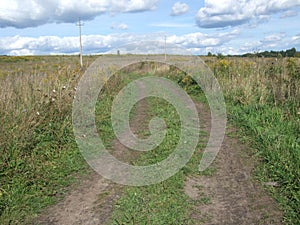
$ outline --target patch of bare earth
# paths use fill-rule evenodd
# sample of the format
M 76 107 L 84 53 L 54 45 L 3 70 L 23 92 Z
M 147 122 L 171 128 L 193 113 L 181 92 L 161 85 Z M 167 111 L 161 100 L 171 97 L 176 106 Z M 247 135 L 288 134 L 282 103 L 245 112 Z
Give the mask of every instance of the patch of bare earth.
M 79 184 L 71 188 L 71 190 L 63 200 L 57 204 L 45 210 L 45 211 L 38 219 L 33 222 L 35 224 L 69 225 L 101 225 L 109 223 L 112 213 L 114 204 L 122 193 L 122 186 L 114 183 L 93 172 L 87 179 L 81 180 Z M 148 123 L 148 105 L 145 100 L 141 100 L 137 104 L 134 115 L 130 121 L 130 125 L 133 133 L 137 134 L 146 128 Z M 112 143 L 112 154 L 121 161 L 130 163 L 137 156 L 136 151 L 129 150 L 116 139 Z M 138 90 L 143 91 L 144 86 L 141 85 Z
M 209 169 L 217 170 L 211 174 L 205 175 L 199 175 L 187 178 L 185 184 L 185 192 L 196 205 L 190 215 L 197 221 L 197 224 L 248 224 L 246 225 L 255 224 L 281 224 L 282 213 L 273 199 L 263 190 L 262 185 L 253 179 L 251 174 L 255 166 L 255 160 L 247 153 L 247 147 L 235 138 L 231 138 L 226 134 L 223 144 L 219 153 L 213 164 Z M 205 131 L 210 132 L 210 114 L 205 106 L 198 104 L 198 109 Z M 227 132 L 235 132 L 232 128 L 231 130 Z

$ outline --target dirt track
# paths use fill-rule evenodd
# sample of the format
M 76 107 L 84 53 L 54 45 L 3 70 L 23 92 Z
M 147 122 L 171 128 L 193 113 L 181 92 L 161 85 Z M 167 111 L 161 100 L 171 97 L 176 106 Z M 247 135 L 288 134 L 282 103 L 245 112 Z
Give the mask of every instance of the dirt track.
M 195 218 L 198 224 L 281 224 L 282 213 L 277 207 L 275 201 L 264 192 L 260 184 L 251 177 L 251 172 L 255 164 L 252 158 L 245 153 L 247 147 L 234 138 L 231 138 L 227 135 L 217 158 L 212 166 L 217 170 L 210 176 L 199 175 L 186 178 L 185 191 L 192 201 L 199 202 L 190 213 L 191 217 Z M 88 224 L 108 224 L 111 216 L 113 206 L 115 201 L 121 194 L 121 186 L 114 184 L 94 173 L 84 180 L 67 195 L 62 202 L 46 210 L 44 214 L 34 223 L 37 224 L 55 224 L 59 225 Z M 131 126 L 134 132 L 145 128 L 147 123 L 147 106 L 146 102 L 142 101 L 137 104 L 136 115 L 131 122 Z M 114 148 L 114 155 L 124 161 L 130 161 L 135 156 L 121 144 L 115 140 L 113 144 Z M 205 106 L 198 104 L 198 108 L 205 130 L 210 131 L 210 115 Z M 207 202 L 202 200 L 207 198 Z
M 278 208 L 274 200 L 263 190 L 261 185 L 251 177 L 251 173 L 255 165 L 254 161 L 247 152 L 247 147 L 235 138 L 232 138 L 226 135 L 221 149 L 215 161 L 210 168 L 215 168 L 216 172 L 209 176 L 195 176 L 187 178 L 185 185 L 185 192 L 194 200 L 199 200 L 200 204 L 196 205 L 190 215 L 199 221 L 199 224 L 257 224 L 281 224 L 282 213 Z M 198 104 L 198 109 L 205 131 L 210 132 L 210 115 L 205 106 Z M 227 134 L 237 132 L 232 128 L 227 130 Z M 206 198 L 208 202 L 202 201 Z

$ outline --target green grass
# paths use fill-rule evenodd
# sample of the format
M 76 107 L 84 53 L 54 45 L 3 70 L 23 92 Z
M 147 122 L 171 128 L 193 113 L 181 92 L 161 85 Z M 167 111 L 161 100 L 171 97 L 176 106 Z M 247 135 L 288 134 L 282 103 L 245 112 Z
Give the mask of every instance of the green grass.
M 121 197 L 115 204 L 113 214 L 109 224 L 194 224 L 195 222 L 190 217 L 190 211 L 194 205 L 206 203 L 207 205 L 211 200 L 204 195 L 202 200 L 198 202 L 192 201 L 184 192 L 184 184 L 185 180 L 188 175 L 199 174 L 198 165 L 201 158 L 200 152 L 204 144 L 199 143 L 197 150 L 188 164 L 171 178 L 158 184 L 140 187 L 124 187 L 123 193 Z M 180 121 L 179 116 L 173 106 L 163 100 L 154 97 L 150 97 L 146 99 L 149 109 L 145 119 L 146 120 L 157 116 L 164 119 L 168 128 L 165 139 L 156 149 L 143 153 L 139 153 L 133 164 L 138 166 L 154 164 L 163 160 L 169 156 L 175 148 L 178 142 L 180 134 Z M 110 122 L 110 108 L 113 97 L 125 84 L 140 77 L 150 75 L 148 74 L 140 74 L 130 73 L 128 74 L 121 74 L 122 79 L 118 83 L 119 86 L 109 93 L 107 92 L 103 93 L 97 104 L 96 117 L 97 125 L 100 132 L 104 134 L 104 141 L 109 148 L 109 141 L 113 133 Z M 148 129 L 137 132 L 144 137 L 150 134 Z M 178 83 L 182 79 L 181 74 L 177 76 L 175 74 L 172 78 Z M 111 90 L 110 85 L 116 82 L 117 76 L 108 83 L 108 90 Z M 201 132 L 200 137 L 202 141 L 207 137 L 207 132 Z M 215 171 L 209 171 L 206 175 L 210 175 Z M 132 112 L 135 112 L 135 107 L 133 107 Z M 111 126 L 101 126 L 109 124 Z M 131 117 L 135 115 L 131 114 Z
M 4 75 L 0 81 L 1 88 L 0 95 L 0 113 L 1 117 L 0 138 L 0 224 L 14 224 L 29 223 L 43 208 L 54 203 L 65 195 L 68 186 L 75 182 L 75 177 L 86 175 L 89 170 L 77 147 L 73 134 L 71 110 L 76 80 L 81 74 L 74 63 L 74 58 L 54 57 L 2 57 L 0 61 L 1 71 Z M 44 68 L 35 68 L 35 63 L 45 63 L 49 69 L 55 64 L 61 64 L 61 68 L 53 68 L 44 74 Z M 65 64 L 60 62 L 65 60 L 73 65 L 69 67 Z M 51 60 L 47 63 L 41 60 Z
M 187 175 L 190 174 L 197 173 L 197 166 L 199 162 L 199 154 L 195 154 L 189 164 L 169 179 L 158 184 L 140 187 L 128 187 L 125 189 L 125 193 L 118 201 L 115 206 L 112 220 L 112 224 L 193 224 L 194 222 L 190 217 L 189 213 L 193 206 L 193 204 L 184 192 L 184 182 Z M 141 154 L 137 161 L 136 160 L 135 165 L 149 165 L 163 160 L 172 153 L 178 142 L 180 134 L 180 121 L 175 109 L 169 104 L 157 98 L 148 98 L 148 103 L 150 107 L 151 117 L 158 116 L 164 119 L 168 127 L 166 137 L 163 142 L 155 149 L 146 153 Z
M 230 105 L 229 109 L 232 121 L 238 126 L 242 128 L 243 135 L 247 136 L 252 145 L 256 150 L 256 154 L 260 162 L 259 167 L 256 172 L 258 179 L 264 182 L 278 182 L 279 187 L 275 187 L 269 188 L 284 210 L 284 222 L 287 224 L 295 224 L 300 221 L 300 135 L 300 118 L 296 116 L 288 117 L 281 108 L 267 105 L 251 105 L 247 106 L 237 105 Z
M 241 138 L 253 146 L 256 155 L 259 162 L 255 171 L 257 178 L 263 182 L 277 182 L 280 187 L 265 187 L 269 190 L 279 203 L 284 212 L 284 216 L 283 220 L 284 224 L 299 224 L 300 218 L 300 117 L 300 84 L 300 63 L 299 59 L 294 58 L 274 60 L 270 59 L 248 58 L 244 59 L 228 58 L 220 60 L 212 58 L 206 61 L 214 72 L 223 90 L 226 100 L 229 121 L 241 129 Z
M 3 146 L 1 159 L 2 166 L 0 172 L 1 189 L 0 206 L 0 218 L 1 224 L 19 224 L 22 222 L 28 222 L 29 219 L 34 216 L 44 207 L 55 202 L 55 199 L 60 198 L 64 191 L 63 187 L 67 186 L 74 181 L 73 177 L 69 174 L 79 174 L 86 173 L 87 167 L 77 147 L 72 134 L 72 130 L 70 118 L 66 118 L 61 121 L 57 120 L 47 124 L 36 127 L 31 134 L 23 134 L 23 138 L 9 139 L 10 142 Z

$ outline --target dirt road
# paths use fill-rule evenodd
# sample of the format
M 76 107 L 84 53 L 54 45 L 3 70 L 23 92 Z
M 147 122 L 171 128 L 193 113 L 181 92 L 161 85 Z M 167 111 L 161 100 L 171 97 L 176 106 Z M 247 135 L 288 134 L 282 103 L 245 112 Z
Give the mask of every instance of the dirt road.
M 217 170 L 208 176 L 202 175 L 196 175 L 192 177 L 187 177 L 185 184 L 185 192 L 193 202 L 198 202 L 190 213 L 191 217 L 195 218 L 196 224 L 281 224 L 282 213 L 278 208 L 274 200 L 263 190 L 262 185 L 252 178 L 251 173 L 255 165 L 255 161 L 247 154 L 247 147 L 235 138 L 228 137 L 231 135 L 226 135 L 222 148 L 211 168 Z M 59 225 L 88 224 L 108 224 L 111 216 L 114 203 L 122 193 L 122 187 L 107 180 L 94 173 L 89 177 L 83 180 L 58 204 L 46 210 L 34 223 L 37 224 L 55 224 Z M 146 101 L 142 101 L 137 104 L 136 113 L 131 122 L 131 126 L 134 132 L 147 128 L 147 115 L 148 107 Z M 129 162 L 135 157 L 132 153 L 116 140 L 113 143 L 114 153 L 116 157 Z M 198 110 L 205 130 L 210 131 L 210 114 L 205 105 L 198 103 Z M 234 128 L 226 132 L 234 132 Z

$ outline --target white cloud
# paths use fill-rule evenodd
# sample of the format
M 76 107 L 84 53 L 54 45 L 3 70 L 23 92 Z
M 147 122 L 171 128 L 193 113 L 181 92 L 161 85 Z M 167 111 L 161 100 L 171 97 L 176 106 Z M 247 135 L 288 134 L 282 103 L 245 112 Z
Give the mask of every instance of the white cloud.
M 265 37 L 262 41 L 264 43 L 272 43 L 281 41 L 282 39 L 286 37 L 286 34 L 284 33 L 280 33 L 278 34 L 273 34 Z
M 173 5 L 171 15 L 173 16 L 177 16 L 182 15 L 188 12 L 189 10 L 189 6 L 185 3 L 177 2 Z
M 157 4 L 159 0 L 106 0 L 108 1 L 112 12 L 141 12 L 145 11 L 152 10 L 156 9 L 156 4 Z
M 78 37 L 66 37 L 48 36 L 36 37 L 38 38 L 14 36 L 12 37 L 0 38 L 0 55 L 12 55 L 35 54 L 77 54 L 79 51 L 79 42 Z M 102 53 L 133 42 L 142 44 L 141 40 L 144 42 L 155 41 L 164 44 L 165 34 L 159 33 L 153 33 L 141 35 L 126 33 L 121 34 L 97 35 L 83 35 L 82 37 L 84 54 L 98 53 Z M 204 48 L 208 46 L 212 46 L 217 47 L 233 39 L 239 34 L 238 30 L 226 33 L 204 34 L 199 32 L 187 34 L 179 36 L 175 35 L 167 36 L 167 44 L 174 44 L 186 49 L 200 48 Z M 154 45 L 143 48 L 146 53 L 153 52 L 155 47 Z
M 293 42 L 294 41 L 297 40 L 300 40 L 300 33 L 292 37 Z
M 180 36 L 174 35 L 166 39 L 172 43 L 175 43 L 180 45 L 186 48 L 199 48 L 212 47 L 216 47 L 230 41 L 239 35 L 239 31 L 238 30 L 234 30 L 234 31 L 222 33 L 204 34 L 199 32 L 187 34 Z
M 300 33 L 296 35 L 291 38 L 291 42 L 293 45 L 293 47 L 296 47 L 298 51 L 300 48 Z
M 33 51 L 31 51 L 27 49 L 22 49 L 18 50 L 12 50 L 10 54 L 10 55 L 17 56 L 25 55 L 30 56 L 35 54 L 35 52 Z
M 292 36 L 293 35 L 288 35 L 285 33 L 274 33 L 276 34 L 272 34 L 265 37 L 259 42 L 261 43 L 259 46 L 260 50 L 264 51 L 267 50 L 282 50 L 289 49 L 293 47 L 295 47 L 298 51 L 300 48 L 300 35 Z
M 257 51 L 266 50 L 277 50 L 288 49 L 294 47 L 300 50 L 300 34 L 290 36 L 285 33 L 274 33 L 260 39 L 249 39 L 246 41 L 240 41 L 239 36 L 241 31 L 238 29 L 228 32 L 219 32 L 207 34 L 199 32 L 180 35 L 167 35 L 167 39 L 168 53 L 172 53 L 177 51 L 178 55 L 186 50 L 194 54 L 207 54 L 209 51 L 213 53 L 234 54 L 240 54 Z M 121 54 L 126 53 L 164 53 L 165 33 L 134 34 L 128 33 L 118 33 L 120 34 L 96 35 L 83 35 L 82 37 L 84 54 L 89 54 L 104 53 L 110 51 L 115 54 L 117 49 L 121 50 Z M 12 37 L 0 38 L 0 55 L 12 55 L 67 54 L 79 54 L 79 42 L 78 37 L 68 37 L 44 36 L 35 38 L 29 37 L 14 36 Z M 175 44 L 178 48 L 172 48 Z M 180 53 L 179 49 L 183 49 Z
M 300 6 L 300 0 L 271 0 L 267 1 L 263 0 L 221 0 L 217 1 L 213 0 L 205 0 L 205 7 L 201 8 L 198 12 L 196 16 L 196 21 L 199 27 L 208 28 L 215 28 L 220 27 L 235 26 L 243 24 L 251 21 L 256 22 L 262 19 L 265 20 L 269 16 L 276 13 L 283 12 L 287 11 Z
M 282 14 L 280 18 L 282 19 L 290 17 L 294 17 L 298 15 L 298 12 L 294 10 L 290 10 L 286 11 Z
M 114 23 L 111 25 L 111 29 L 120 30 L 127 30 L 128 29 L 128 25 L 124 23 Z
M 96 16 L 107 13 L 125 13 L 140 12 L 155 9 L 156 5 L 159 0 L 75 0 L 31 0 L 1 0 L 0 11 L 0 28 L 9 27 L 23 28 L 30 27 L 34 27 L 48 23 L 69 23 L 76 22 L 80 16 L 84 20 L 93 20 Z
M 239 30 L 234 30 L 230 32 L 219 33 L 221 32 L 209 34 L 200 33 L 202 32 L 191 33 L 179 36 L 180 35 L 174 35 L 167 37 L 167 42 L 169 43 L 176 44 L 184 48 L 189 49 L 196 49 L 210 47 L 218 47 L 225 43 L 229 42 L 235 38 L 239 35 Z

